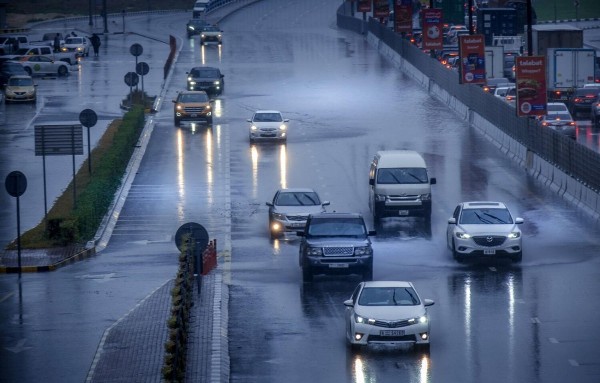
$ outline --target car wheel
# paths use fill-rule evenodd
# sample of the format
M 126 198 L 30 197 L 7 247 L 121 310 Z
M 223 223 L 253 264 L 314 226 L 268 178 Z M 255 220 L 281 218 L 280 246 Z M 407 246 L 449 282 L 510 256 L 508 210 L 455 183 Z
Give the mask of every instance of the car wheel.
M 66 66 L 62 65 L 58 68 L 58 75 L 61 76 L 65 76 L 68 72 L 68 68 Z
M 522 250 L 521 252 L 514 254 L 511 258 L 513 263 L 520 263 L 522 260 Z
M 362 277 L 363 281 L 372 281 L 373 279 L 373 269 L 371 265 L 370 267 L 363 271 Z
M 430 349 L 430 343 L 425 343 L 423 344 L 415 344 L 415 351 L 420 352 L 429 353 Z
M 311 269 L 310 271 L 310 266 L 303 266 L 302 268 L 302 272 L 303 282 L 311 282 L 313 279 L 313 275 Z
M 176 118 L 174 120 L 174 125 L 177 127 L 181 126 L 180 125 L 180 120 Z
M 455 244 L 453 240 L 452 245 L 452 251 L 453 257 L 457 262 L 462 263 L 464 259 L 464 258 L 455 248 Z
M 351 343 L 349 343 L 350 348 L 352 352 L 358 352 L 362 350 L 363 345 L 359 344 Z

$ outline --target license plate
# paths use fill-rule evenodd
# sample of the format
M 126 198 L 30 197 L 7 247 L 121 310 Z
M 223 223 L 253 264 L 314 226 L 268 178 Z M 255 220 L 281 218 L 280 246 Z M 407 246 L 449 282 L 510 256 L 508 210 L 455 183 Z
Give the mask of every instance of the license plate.
M 295 228 L 304 227 L 305 224 L 303 223 L 293 223 L 288 226 Z
M 331 263 L 333 264 L 329 264 L 329 268 L 347 268 L 350 266 L 346 263 Z
M 403 330 L 380 330 L 380 336 L 403 336 L 405 335 L 405 331 Z
M 191 114 L 190 117 L 197 117 L 197 114 Z
M 484 249 L 483 252 L 484 255 L 494 255 L 496 254 L 496 250 L 492 249 Z
M 402 216 L 407 216 L 409 215 L 409 211 L 407 210 L 399 210 L 399 215 Z

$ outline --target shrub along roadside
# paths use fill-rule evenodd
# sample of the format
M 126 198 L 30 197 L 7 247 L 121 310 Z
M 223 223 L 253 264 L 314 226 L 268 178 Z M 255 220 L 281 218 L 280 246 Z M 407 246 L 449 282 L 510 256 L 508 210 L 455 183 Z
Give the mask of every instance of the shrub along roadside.
M 96 231 L 112 202 L 115 194 L 120 186 L 128 164 L 144 126 L 144 109 L 140 106 L 135 106 L 122 117 L 112 122 L 91 154 L 92 164 L 92 172 L 91 177 L 88 170 L 88 160 L 86 159 L 76 174 L 75 178 L 76 186 L 76 209 L 73 208 L 73 180 L 62 195 L 58 197 L 47 215 L 37 226 L 21 235 L 21 248 L 47 248 L 78 244 L 83 244 L 94 237 Z M 7 247 L 11 249 L 16 249 L 16 240 Z

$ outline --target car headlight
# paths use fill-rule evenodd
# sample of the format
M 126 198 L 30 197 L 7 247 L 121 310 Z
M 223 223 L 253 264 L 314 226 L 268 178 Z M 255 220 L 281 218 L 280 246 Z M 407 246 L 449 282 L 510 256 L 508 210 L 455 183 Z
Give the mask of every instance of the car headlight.
M 193 30 L 194 30 L 194 27 L 190 25 L 189 27 L 188 25 L 188 29 Z
M 318 247 L 308 247 L 306 253 L 307 251 L 307 255 L 312 256 L 321 256 L 323 253 L 322 248 Z
M 285 214 L 277 213 L 273 213 L 273 218 L 275 219 L 282 220 L 286 220 L 286 216 Z
M 457 238 L 462 239 L 468 239 L 472 237 L 470 234 L 463 232 L 456 232 L 455 234 Z
M 204 36 L 205 38 L 205 34 L 201 34 L 202 39 Z
M 176 110 L 182 110 L 183 108 L 184 107 L 180 104 L 176 104 Z
M 188 77 L 187 80 L 189 82 L 193 82 L 193 77 Z
M 255 131 L 259 128 L 257 126 L 253 125 L 249 128 L 253 131 Z
M 364 323 L 373 324 L 375 323 L 375 319 L 366 318 L 359 315 L 355 313 L 354 315 L 354 319 L 356 323 Z
M 354 250 L 354 255 L 357 256 L 364 255 L 368 255 L 372 254 L 372 248 L 369 246 L 366 246 L 362 247 L 355 247 Z
M 214 81 L 214 85 L 220 86 L 218 85 L 220 85 L 220 81 L 219 80 L 215 80 L 217 81 Z
M 423 194 L 420 196 L 421 200 L 422 201 L 426 201 L 431 200 L 431 194 L 429 193 L 425 193 L 427 194 Z
M 521 233 L 517 231 L 509 233 L 507 237 L 510 239 L 515 239 L 520 237 L 521 235 Z
M 427 315 L 423 315 L 418 317 L 408 319 L 409 324 L 426 323 L 428 322 L 428 318 Z
M 281 124 L 283 125 L 280 125 L 279 129 L 283 131 L 285 131 L 287 128 L 285 124 Z
M 386 195 L 382 194 L 375 194 L 375 200 L 378 202 L 384 202 L 386 199 Z

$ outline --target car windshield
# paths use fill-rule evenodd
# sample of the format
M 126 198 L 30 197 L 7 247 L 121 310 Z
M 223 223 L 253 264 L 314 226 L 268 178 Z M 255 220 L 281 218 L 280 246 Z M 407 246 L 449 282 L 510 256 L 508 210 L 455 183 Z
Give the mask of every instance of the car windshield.
M 377 184 L 412 184 L 427 183 L 428 181 L 427 173 L 425 168 L 381 168 L 377 173 Z
M 201 27 L 206 25 L 207 23 L 206 21 L 198 19 L 192 19 L 189 21 L 189 25 L 191 25 L 195 27 Z
M 410 287 L 365 287 L 362 291 L 358 301 L 358 304 L 362 306 L 411 306 L 420 305 L 421 303 L 415 291 Z
M 547 110 L 548 112 L 567 111 L 567 109 L 566 105 L 562 104 L 558 104 L 548 103 L 547 106 Z
M 497 208 L 480 208 L 476 209 L 463 209 L 461 214 L 459 224 L 512 224 L 513 222 L 511 215 L 507 209 Z
M 260 112 L 262 113 L 255 113 L 253 120 L 255 122 L 281 122 L 283 121 L 282 117 L 280 113 L 266 113 Z
M 10 78 L 8 82 L 8 85 L 11 86 L 32 86 L 33 84 L 33 80 L 30 78 Z
M 65 40 L 65 44 L 83 44 L 83 38 L 79 37 L 70 37 Z
M 3 64 L 2 69 L 3 72 L 9 73 L 14 75 L 15 74 L 27 74 L 25 70 L 21 64 L 17 63 L 14 63 L 8 62 Z
M 307 236 L 314 237 L 336 237 L 340 236 L 359 237 L 366 237 L 367 234 L 364 222 L 361 218 L 342 218 L 344 219 L 336 218 L 313 218 L 309 226 L 308 227 Z
M 320 201 L 318 195 L 314 192 L 283 192 L 278 194 L 277 199 L 276 197 L 275 205 L 282 206 L 309 206 L 320 205 Z
M 205 78 L 215 78 L 219 77 L 219 72 L 215 69 L 198 69 L 196 70 L 192 70 L 192 76 L 196 77 Z
M 206 26 L 202 29 L 205 31 L 214 32 L 220 32 L 219 28 L 218 28 L 215 26 Z
M 179 102 L 187 103 L 202 102 L 208 102 L 209 100 L 208 95 L 205 93 L 187 93 L 183 94 L 180 94 L 179 98 Z

